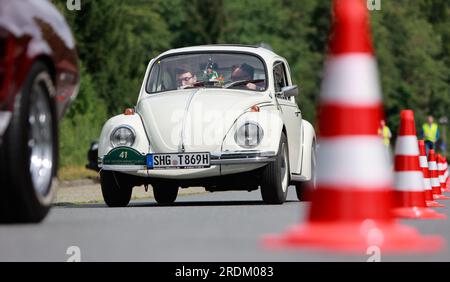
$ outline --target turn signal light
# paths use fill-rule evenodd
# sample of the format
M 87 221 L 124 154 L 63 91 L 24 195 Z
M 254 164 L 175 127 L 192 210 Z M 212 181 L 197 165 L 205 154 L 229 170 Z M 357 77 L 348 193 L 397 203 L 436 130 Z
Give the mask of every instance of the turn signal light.
M 124 115 L 134 115 L 135 113 L 134 109 L 130 108 L 126 108 L 124 112 Z
M 260 107 L 256 105 L 255 105 L 251 107 L 250 110 L 252 112 L 260 112 Z

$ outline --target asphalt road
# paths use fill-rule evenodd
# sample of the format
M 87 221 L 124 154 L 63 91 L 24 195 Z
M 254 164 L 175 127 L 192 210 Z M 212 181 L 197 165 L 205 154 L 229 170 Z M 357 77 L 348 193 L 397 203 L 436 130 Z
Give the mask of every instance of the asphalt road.
M 261 235 L 281 232 L 290 226 L 303 221 L 308 208 L 308 203 L 298 202 L 295 198 L 295 191 L 291 188 L 288 202 L 280 206 L 269 206 L 262 203 L 259 191 L 251 192 L 222 192 L 201 194 L 180 197 L 174 206 L 157 206 L 153 199 L 133 201 L 128 208 L 107 208 L 104 204 L 66 205 L 54 207 L 44 222 L 40 224 L 0 225 L 0 261 L 65 261 L 71 256 L 65 253 L 70 246 L 76 246 L 80 249 L 81 261 L 227 261 L 232 262 L 251 261 L 366 261 L 370 256 L 365 254 L 346 256 L 340 254 L 305 250 L 267 251 L 260 246 Z M 418 227 L 422 234 L 438 234 L 445 237 L 450 242 L 450 220 L 408 220 L 401 222 Z M 446 248 L 439 253 L 429 254 L 394 256 L 381 255 L 381 261 L 450 261 L 450 250 Z M 438 210 L 450 217 L 450 208 L 446 207 Z

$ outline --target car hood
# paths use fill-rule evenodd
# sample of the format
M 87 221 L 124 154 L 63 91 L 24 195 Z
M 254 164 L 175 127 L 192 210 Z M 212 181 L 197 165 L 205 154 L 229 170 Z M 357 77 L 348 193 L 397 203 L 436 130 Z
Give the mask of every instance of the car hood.
M 151 94 L 139 100 L 136 110 L 141 117 L 149 140 L 151 149 L 155 152 L 179 152 L 183 150 L 190 152 L 209 151 L 207 152 L 221 151 L 221 146 L 225 136 L 237 118 L 254 105 L 271 102 L 270 96 L 264 94 L 247 91 L 220 89 L 211 89 L 197 88 L 164 92 L 164 93 Z

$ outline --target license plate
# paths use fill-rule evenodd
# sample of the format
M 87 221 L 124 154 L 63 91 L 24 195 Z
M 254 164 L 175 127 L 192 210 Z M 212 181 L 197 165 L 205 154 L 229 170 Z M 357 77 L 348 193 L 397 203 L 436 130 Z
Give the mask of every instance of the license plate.
M 168 154 L 147 154 L 147 165 L 148 169 L 177 169 L 200 168 L 205 168 L 210 166 L 210 153 L 172 153 Z

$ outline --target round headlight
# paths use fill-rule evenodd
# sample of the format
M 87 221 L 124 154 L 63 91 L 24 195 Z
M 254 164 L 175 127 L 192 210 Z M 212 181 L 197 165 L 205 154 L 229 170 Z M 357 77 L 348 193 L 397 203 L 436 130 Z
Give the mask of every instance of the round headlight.
M 264 131 L 263 130 L 259 124 L 252 122 L 247 122 L 243 125 L 236 131 L 235 136 L 235 140 L 238 145 L 244 148 L 251 148 L 255 147 L 260 144 L 261 141 L 264 135 Z
M 113 147 L 124 146 L 131 146 L 133 145 L 135 141 L 135 136 L 136 138 L 134 131 L 131 127 L 125 126 L 121 126 L 117 128 L 116 128 L 111 135 L 110 140 Z

